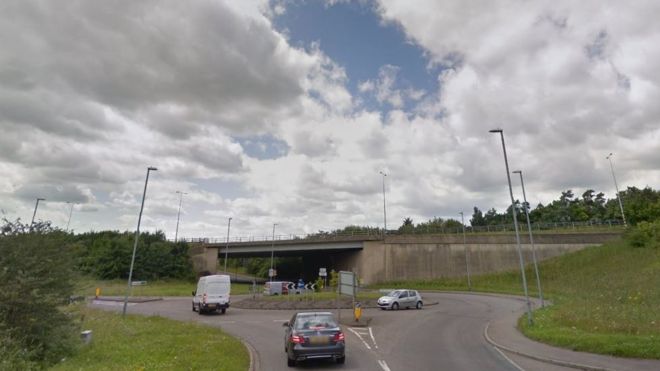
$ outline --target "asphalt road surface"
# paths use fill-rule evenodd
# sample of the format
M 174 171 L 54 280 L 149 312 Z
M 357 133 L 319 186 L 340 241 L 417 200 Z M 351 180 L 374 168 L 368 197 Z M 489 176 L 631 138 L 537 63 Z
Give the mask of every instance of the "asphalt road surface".
M 521 309 L 524 304 L 521 300 L 503 297 L 444 293 L 428 293 L 423 295 L 425 302 L 439 302 L 435 305 L 427 305 L 421 310 L 383 311 L 379 309 L 365 309 L 362 317 L 371 319 L 368 327 L 342 325 L 346 336 L 346 363 L 340 366 L 332 361 L 312 361 L 299 363 L 296 368 L 306 370 L 371 370 L 380 371 L 425 370 L 476 371 L 480 370 L 499 371 L 541 370 L 546 371 L 556 371 L 565 369 L 501 352 L 487 343 L 484 337 L 484 329 L 489 321 Z M 257 353 L 257 370 L 291 370 L 286 364 L 283 322 L 289 320 L 294 312 L 289 310 L 256 310 L 229 308 L 226 314 L 199 315 L 191 310 L 191 298 L 167 298 L 163 300 L 129 305 L 128 312 L 133 314 L 156 315 L 182 321 L 194 321 L 217 327 L 248 342 Z M 108 302 L 103 304 L 91 304 L 96 307 L 121 310 L 119 303 Z M 350 310 L 342 310 L 342 323 L 348 323 L 352 315 Z M 233 301 L 240 300 L 234 296 Z

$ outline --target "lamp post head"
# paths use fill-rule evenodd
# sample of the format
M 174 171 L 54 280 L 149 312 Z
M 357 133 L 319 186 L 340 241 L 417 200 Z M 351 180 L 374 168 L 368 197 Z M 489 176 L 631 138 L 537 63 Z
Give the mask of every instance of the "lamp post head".
M 45 201 L 45 198 L 37 198 L 37 201 Z
M 605 158 L 609 160 L 612 155 L 613 157 L 613 153 L 609 153 L 609 155 Z
M 499 129 L 499 128 L 497 129 L 492 129 L 488 131 L 491 133 L 503 133 L 503 129 Z
M 148 167 L 148 171 L 156 171 L 159 170 L 155 167 Z
M 512 171 L 512 173 L 518 174 L 522 174 L 522 171 L 520 170 L 514 170 L 516 171 Z
M 380 174 L 384 176 L 388 176 L 387 175 L 384 171 L 379 171 Z
M 458 213 L 461 215 L 462 217 L 464 213 L 462 211 Z

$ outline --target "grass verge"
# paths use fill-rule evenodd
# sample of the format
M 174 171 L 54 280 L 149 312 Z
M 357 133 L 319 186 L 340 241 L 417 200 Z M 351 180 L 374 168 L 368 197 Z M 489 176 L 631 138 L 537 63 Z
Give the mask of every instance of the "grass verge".
M 160 280 L 156 281 L 148 281 L 146 285 L 132 287 L 131 296 L 191 296 L 192 291 L 196 289 L 196 282 L 184 280 Z M 126 294 L 127 280 L 96 280 L 87 278 L 79 281 L 76 294 L 84 296 L 94 296 L 96 288 L 100 288 L 100 296 L 123 296 Z M 251 285 L 240 283 L 231 283 L 231 295 L 237 295 L 250 293 Z M 257 284 L 257 289 L 261 291 L 261 286 Z
M 544 293 L 555 305 L 535 311 L 535 324 L 530 327 L 522 319 L 518 326 L 530 338 L 571 349 L 627 357 L 660 359 L 660 258 L 660 249 L 630 247 L 625 241 L 613 241 L 602 246 L 589 248 L 542 262 L 539 266 Z M 473 277 L 472 282 L 474 291 L 517 294 L 522 295 L 521 281 L 519 272 L 512 271 Z M 390 282 L 377 286 L 390 288 L 405 287 L 425 290 L 467 290 L 466 278 L 448 278 L 429 281 Z M 526 271 L 531 295 L 537 296 L 535 276 L 530 265 Z
M 123 318 L 117 313 L 87 308 L 83 308 L 83 328 L 93 330 L 93 339 L 91 344 L 82 347 L 78 353 L 55 366 L 54 370 L 209 370 L 247 370 L 249 366 L 249 353 L 241 342 L 218 329 L 191 323 L 180 322 L 159 317 L 149 317 L 130 315 Z

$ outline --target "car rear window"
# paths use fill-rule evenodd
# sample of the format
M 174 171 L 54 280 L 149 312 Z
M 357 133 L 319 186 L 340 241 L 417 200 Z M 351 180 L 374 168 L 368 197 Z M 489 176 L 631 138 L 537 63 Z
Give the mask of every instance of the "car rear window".
M 332 315 L 324 314 L 317 315 L 299 315 L 296 320 L 294 328 L 297 330 L 318 330 L 325 329 L 334 328 L 338 327 L 337 323 Z

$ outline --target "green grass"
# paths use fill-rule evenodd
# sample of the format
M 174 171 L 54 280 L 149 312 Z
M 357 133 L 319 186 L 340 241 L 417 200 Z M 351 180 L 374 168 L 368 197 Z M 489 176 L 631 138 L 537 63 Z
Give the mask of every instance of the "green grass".
M 196 289 L 196 282 L 181 280 L 160 280 L 156 281 L 148 281 L 146 285 L 132 287 L 132 296 L 191 296 L 192 291 Z M 86 278 L 79 281 L 76 294 L 84 296 L 94 296 L 96 288 L 101 288 L 100 296 L 123 296 L 126 294 L 127 284 L 127 280 L 97 280 Z M 237 295 L 250 293 L 251 285 L 240 283 L 231 283 L 231 295 Z M 262 289 L 261 285 L 257 285 L 258 290 Z
M 535 311 L 534 316 L 535 324 L 531 327 L 527 325 L 526 320 L 518 322 L 522 331 L 531 338 L 572 349 L 627 357 L 660 358 L 660 249 L 632 248 L 623 241 L 614 241 L 599 247 L 593 247 L 542 262 L 539 267 L 545 297 L 553 301 L 554 305 Z M 517 294 L 522 295 L 520 273 L 513 271 L 472 277 L 474 291 Z M 377 287 L 408 287 L 425 290 L 468 290 L 465 277 L 422 281 L 394 282 L 382 284 Z M 531 295 L 537 296 L 535 277 L 532 268 L 528 265 L 526 272 Z
M 84 316 L 82 327 L 93 331 L 93 339 L 90 345 L 82 346 L 78 353 L 55 366 L 54 370 L 209 370 L 247 370 L 249 365 L 249 354 L 241 342 L 218 329 L 191 323 L 178 322 L 160 317 L 149 317 L 128 315 L 123 319 L 118 313 L 82 308 Z

